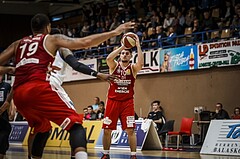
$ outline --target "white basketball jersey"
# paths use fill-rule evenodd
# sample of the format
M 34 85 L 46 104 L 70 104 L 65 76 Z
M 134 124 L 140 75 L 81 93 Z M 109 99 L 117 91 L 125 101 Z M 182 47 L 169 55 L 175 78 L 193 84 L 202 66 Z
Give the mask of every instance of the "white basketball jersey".
M 52 65 L 53 66 L 61 69 L 59 70 L 60 71 L 56 70 L 53 72 L 51 72 L 51 76 L 55 77 L 50 79 L 51 80 L 57 80 L 54 82 L 56 82 L 60 85 L 62 85 L 65 75 L 66 77 L 65 73 L 67 64 L 62 58 L 60 55 L 59 51 L 57 51 L 54 61 Z

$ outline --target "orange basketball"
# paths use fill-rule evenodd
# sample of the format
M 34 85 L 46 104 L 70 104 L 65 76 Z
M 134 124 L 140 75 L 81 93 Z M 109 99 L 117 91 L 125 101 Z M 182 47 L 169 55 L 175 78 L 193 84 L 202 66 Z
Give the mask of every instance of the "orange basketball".
M 125 33 L 122 37 L 122 41 L 121 39 L 122 46 L 123 45 L 128 49 L 129 49 L 135 46 L 136 44 L 135 34 L 131 32 L 127 32 L 129 33 Z

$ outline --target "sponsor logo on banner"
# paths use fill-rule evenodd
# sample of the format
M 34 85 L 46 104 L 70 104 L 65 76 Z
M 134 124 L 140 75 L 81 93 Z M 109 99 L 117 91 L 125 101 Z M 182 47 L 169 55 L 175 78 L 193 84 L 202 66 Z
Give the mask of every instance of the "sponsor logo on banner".
M 24 139 L 26 134 L 27 134 L 28 128 L 29 127 L 27 122 L 12 122 L 10 123 L 12 128 L 9 138 L 9 142 L 12 143 L 22 143 Z
M 121 137 L 121 133 L 122 135 L 123 131 L 121 127 L 121 126 L 118 125 L 116 130 L 113 130 L 111 134 L 111 144 L 116 145 L 114 144 L 119 144 L 120 139 Z
M 240 141 L 239 143 L 240 137 L 240 127 L 239 120 L 212 120 L 210 125 L 208 131 L 206 138 L 202 147 L 201 152 L 203 154 L 214 154 L 231 155 L 235 155 L 240 156 Z
M 120 121 L 119 123 L 118 121 L 117 128 L 117 129 L 112 131 L 111 136 L 111 148 L 129 148 L 128 140 L 128 136 L 126 132 L 122 130 Z M 136 124 L 135 131 L 137 138 L 137 149 L 141 149 L 143 145 L 145 137 L 146 137 L 147 133 L 148 132 L 145 132 L 141 129 L 142 121 L 137 121 L 136 119 Z M 101 131 L 100 138 L 99 136 L 98 140 L 96 144 L 96 147 L 102 147 L 102 141 L 103 131 Z
M 87 143 L 87 148 L 94 148 L 99 137 L 100 133 L 102 129 L 102 121 L 84 121 L 83 124 L 84 129 L 85 127 L 86 133 Z M 67 133 L 68 137 L 66 138 L 62 138 L 62 140 L 60 141 L 62 141 L 60 146 L 63 147 L 70 147 L 69 142 L 69 133 Z M 63 131 L 66 132 L 68 131 Z
M 198 61 L 199 65 L 198 66 L 199 69 L 204 68 L 224 66 L 237 65 L 240 63 L 240 53 L 239 48 L 240 44 L 240 40 L 231 40 L 227 41 L 224 41 L 211 43 L 201 44 L 203 45 L 198 45 Z
M 99 58 L 101 59 L 97 59 L 98 72 L 108 74 L 109 72 L 109 68 L 106 61 L 106 58 Z
M 51 134 L 48 139 L 46 145 L 47 146 L 57 146 L 66 147 L 70 147 L 69 142 L 69 133 L 65 130 L 64 130 L 56 124 L 51 122 L 52 130 Z M 83 124 L 84 129 L 85 127 L 86 132 L 86 136 L 88 144 L 87 143 L 87 148 L 94 148 L 98 138 L 102 129 L 102 121 L 84 121 Z M 27 141 L 29 133 L 29 130 L 24 140 L 23 145 L 27 145 Z
M 86 75 L 82 73 L 78 72 L 74 70 L 68 65 L 67 66 L 66 71 L 66 75 L 64 79 L 64 82 L 70 81 L 83 80 L 92 79 L 94 79 L 97 78 L 89 75 Z M 91 68 L 91 69 L 96 70 L 97 70 L 97 59 L 90 59 L 88 60 L 80 60 L 79 62 L 83 63 Z
M 197 48 L 194 44 L 193 46 L 188 46 L 176 48 L 165 49 L 160 51 L 160 72 L 170 72 L 177 71 L 190 70 L 197 69 L 198 64 L 197 57 Z
M 158 50 L 153 50 L 143 51 L 144 61 L 144 65 L 142 69 L 137 73 L 139 74 L 143 74 L 158 73 L 160 71 L 159 66 L 159 50 L 161 49 L 156 49 Z M 135 52 L 133 53 L 132 62 L 135 63 L 137 62 L 137 53 Z

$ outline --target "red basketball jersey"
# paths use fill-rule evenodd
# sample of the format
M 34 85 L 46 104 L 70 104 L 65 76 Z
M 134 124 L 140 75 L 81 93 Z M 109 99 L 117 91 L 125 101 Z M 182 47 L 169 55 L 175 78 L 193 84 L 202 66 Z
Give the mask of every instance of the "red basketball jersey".
M 33 36 L 25 37 L 21 40 L 17 49 L 15 57 L 16 63 L 16 75 L 14 84 L 14 88 L 26 82 L 34 80 L 42 80 L 46 81 L 48 77 L 47 71 L 48 72 L 50 68 L 50 67 L 54 60 L 54 58 L 45 48 L 45 40 L 47 36 L 48 35 L 39 34 L 35 36 Z
M 115 69 L 112 74 L 118 77 L 120 79 L 112 81 L 111 80 L 110 86 L 108 92 L 108 98 L 119 101 L 123 101 L 128 99 L 132 99 L 134 94 L 134 88 L 135 78 L 133 75 L 132 66 L 130 63 L 127 67 L 123 68 L 121 67 L 120 63 L 118 63 Z

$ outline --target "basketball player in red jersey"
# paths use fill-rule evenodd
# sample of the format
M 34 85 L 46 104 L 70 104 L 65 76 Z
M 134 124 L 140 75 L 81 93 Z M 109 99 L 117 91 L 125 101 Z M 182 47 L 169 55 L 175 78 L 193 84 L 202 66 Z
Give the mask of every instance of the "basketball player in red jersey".
M 136 136 L 134 130 L 135 126 L 135 122 L 134 115 L 135 115 L 134 108 L 134 102 L 133 98 L 134 94 L 134 83 L 136 78 L 137 72 L 141 71 L 144 61 L 144 60 L 140 44 L 139 39 L 137 35 L 135 35 L 136 41 L 137 53 L 138 55 L 137 59 L 137 63 L 133 64 L 129 63 L 132 56 L 132 51 L 122 46 L 109 54 L 106 60 L 109 67 L 109 73 L 116 76 L 120 79 L 111 81 L 110 86 L 108 92 L 108 96 L 105 114 L 104 115 L 103 126 L 104 130 L 103 141 L 104 155 L 103 153 L 102 159 L 110 159 L 109 152 L 111 142 L 111 132 L 116 129 L 118 119 L 120 119 L 122 125 L 122 129 L 126 131 L 128 135 L 128 138 L 131 151 L 131 159 L 136 159 Z M 120 54 L 120 61 L 118 62 L 114 59 Z
M 50 121 L 52 121 L 59 125 L 70 133 L 70 143 L 71 147 L 74 151 L 76 159 L 87 159 L 86 146 L 86 136 L 84 128 L 82 126 L 82 121 L 80 117 L 72 107 L 71 103 L 58 94 L 57 90 L 52 88 L 49 81 L 49 76 L 48 72 L 51 71 L 51 64 L 52 64 L 57 50 L 61 47 L 72 49 L 76 49 L 87 48 L 98 45 L 103 42 L 112 37 L 121 34 L 126 29 L 130 29 L 135 24 L 130 22 L 122 24 L 113 31 L 97 34 L 82 38 L 70 38 L 60 34 L 54 35 L 48 35 L 51 29 L 51 25 L 47 16 L 43 14 L 36 14 L 31 21 L 31 28 L 34 36 L 25 37 L 20 40 L 14 42 L 5 50 L 0 55 L 0 65 L 4 64 L 11 58 L 15 56 L 16 67 L 15 76 L 15 81 L 13 87 L 13 100 L 18 110 L 27 120 L 30 127 L 34 127 L 34 132 L 37 133 L 34 139 L 32 147 L 32 158 L 42 158 L 43 150 L 51 128 Z M 97 76 L 99 72 L 91 72 L 90 74 Z M 72 57 L 68 56 L 65 59 L 71 61 Z

